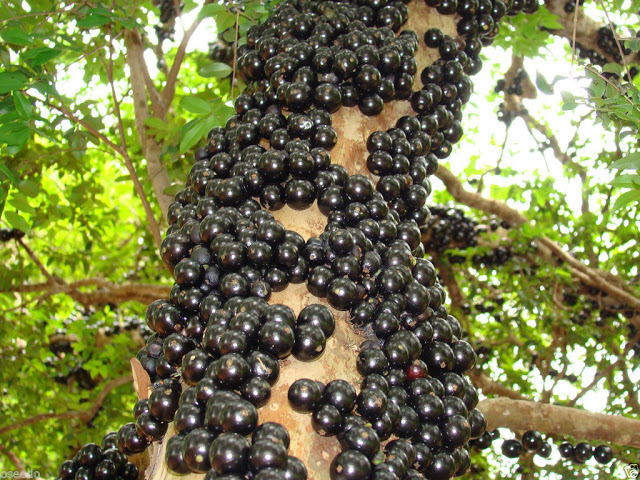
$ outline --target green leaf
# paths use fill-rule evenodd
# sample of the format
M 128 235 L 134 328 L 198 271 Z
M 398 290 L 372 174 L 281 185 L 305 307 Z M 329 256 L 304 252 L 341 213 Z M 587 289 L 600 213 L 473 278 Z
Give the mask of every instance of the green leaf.
M 16 228 L 25 232 L 28 232 L 30 229 L 28 222 L 21 215 L 16 212 L 10 211 L 5 211 L 4 214 L 5 218 L 10 225 L 14 228 Z
M 27 80 L 27 76 L 20 72 L 0 72 L 0 94 L 8 93 L 14 90 L 18 90 L 22 88 L 25 84 Z
M 17 28 L 8 28 L 1 31 L 0 35 L 5 42 L 9 44 L 20 45 L 24 46 L 29 45 L 33 43 L 33 38 L 28 34 L 21 29 Z
M 212 108 L 211 104 L 207 101 L 198 97 L 190 96 L 181 98 L 180 103 L 181 107 L 188 111 L 188 112 L 200 115 L 206 115 L 212 112 Z
M 4 173 L 4 174 L 11 182 L 13 184 L 17 186 L 19 182 L 18 178 L 15 173 L 10 170 L 9 167 L 4 164 L 0 164 L 0 172 Z
M 573 94 L 567 91 L 564 91 L 560 93 L 563 101 L 562 109 L 565 110 L 571 110 L 575 109 L 577 105 L 575 97 Z
M 606 87 L 606 83 L 603 79 L 597 78 L 595 78 L 590 88 L 591 92 L 594 97 L 601 98 L 603 95 L 605 91 Z
M 222 35 L 223 39 L 229 43 L 233 43 L 235 40 L 235 36 L 236 34 L 234 29 L 229 29 L 224 31 Z
M 540 72 L 536 72 L 536 84 L 539 90 L 544 93 L 549 95 L 554 93 L 553 92 L 553 87 Z
M 619 75 L 623 73 L 623 66 L 616 63 L 606 63 L 602 68 L 602 72 L 609 73 L 614 73 Z
M 640 190 L 631 190 L 621 194 L 616 200 L 612 208 L 612 212 L 615 212 L 629 204 L 635 201 L 640 201 Z
M 24 179 L 26 180 L 21 180 L 17 186 L 20 192 L 21 192 L 27 196 L 32 198 L 37 197 L 40 192 L 40 185 L 35 181 L 28 179 Z
M 13 93 L 14 103 L 17 111 L 20 116 L 25 119 L 29 119 L 33 117 L 33 107 L 29 100 L 19 91 L 14 91 Z
M 152 128 L 159 130 L 170 130 L 170 129 L 167 123 L 160 119 L 156 117 L 147 117 L 144 122 L 145 125 Z
M 211 3 L 203 6 L 203 7 L 198 14 L 197 18 L 202 19 L 215 16 L 223 11 L 227 11 L 227 7 L 221 4 L 215 4 Z
M 184 186 L 179 184 L 172 184 L 164 189 L 163 192 L 164 194 L 173 196 L 174 195 L 184 188 Z
M 633 188 L 637 185 L 640 185 L 640 175 L 620 175 L 612 180 L 610 183 L 611 186 L 618 187 L 629 188 Z
M 224 63 L 220 62 L 213 62 L 199 69 L 198 74 L 202 77 L 207 78 L 211 77 L 220 78 L 224 78 L 228 76 L 232 72 L 232 68 L 228 65 Z
M 640 51 L 640 38 L 632 38 L 632 39 L 625 41 L 625 47 L 630 49 L 631 50 L 636 52 Z
M 612 169 L 621 170 L 640 170 L 640 152 L 636 152 L 630 154 L 623 158 L 614 162 L 611 166 Z
M 8 202 L 10 204 L 20 211 L 32 215 L 36 213 L 35 209 L 28 203 L 28 201 L 24 195 L 13 194 L 9 199 Z
M 200 119 L 194 123 L 188 124 L 188 128 L 183 131 L 183 135 L 180 144 L 179 150 L 181 154 L 188 150 L 201 140 L 204 135 L 207 131 L 207 125 L 204 119 Z
M 34 67 L 40 66 L 52 60 L 58 56 L 62 53 L 61 49 L 45 47 L 40 47 L 28 51 L 22 54 L 22 58 Z
M 107 24 L 111 20 L 109 16 L 104 15 L 100 13 L 95 13 L 97 14 L 92 14 L 88 16 L 77 22 L 77 26 L 80 28 L 93 28 L 101 26 Z

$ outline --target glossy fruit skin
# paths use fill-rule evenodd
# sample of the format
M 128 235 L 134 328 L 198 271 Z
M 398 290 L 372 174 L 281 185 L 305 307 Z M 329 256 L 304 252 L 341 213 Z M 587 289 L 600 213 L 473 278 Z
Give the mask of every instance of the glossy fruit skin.
M 291 354 L 295 343 L 294 329 L 290 326 L 279 322 L 272 321 L 268 321 L 261 327 L 259 334 L 259 344 L 261 349 L 277 358 L 281 359 Z
M 558 448 L 561 457 L 564 458 L 571 458 L 573 455 L 574 448 L 572 444 L 568 442 L 563 442 Z
M 541 448 L 543 441 L 541 434 L 538 432 L 533 430 L 529 430 L 523 434 L 521 441 L 523 446 L 525 450 L 530 451 L 536 452 Z
M 549 458 L 552 452 L 552 448 L 550 444 L 547 442 L 543 442 L 541 446 L 537 452 L 538 455 L 543 458 Z M 607 463 L 609 462 L 605 462 L 603 463 Z M 595 458 L 595 453 L 594 456 Z M 597 457 L 596 460 L 597 462 Z
M 165 461 L 169 470 L 179 475 L 190 473 L 190 470 L 184 461 L 182 453 L 182 447 L 184 443 L 185 435 L 174 435 L 168 440 L 165 453 Z
M 330 476 L 331 480 L 366 480 L 371 472 L 371 464 L 369 460 L 363 453 L 353 450 L 348 450 L 342 452 L 335 457 L 331 463 L 330 468 Z
M 320 327 L 326 338 L 330 337 L 335 329 L 335 319 L 332 312 L 325 305 L 319 304 L 312 304 L 302 309 L 298 316 L 297 321 L 298 325 L 310 324 Z
M 224 433 L 216 438 L 212 443 L 209 452 L 209 458 L 212 468 L 220 475 L 235 473 L 241 474 L 246 470 L 249 455 L 250 447 L 249 441 L 242 435 L 235 433 Z
M 606 464 L 610 462 L 613 458 L 613 453 L 610 447 L 606 445 L 599 445 L 594 448 L 593 452 L 593 456 L 598 463 L 602 464 Z
M 276 468 L 281 469 L 286 466 L 287 456 L 287 450 L 283 444 L 265 439 L 263 440 L 254 441 L 249 452 L 249 469 L 255 473 L 263 469 L 270 468 Z
M 514 439 L 504 441 L 501 448 L 502 454 L 508 458 L 518 458 L 522 454 L 523 450 L 522 444 L 518 440 Z
M 299 360 L 306 361 L 312 361 L 318 359 L 324 352 L 326 344 L 326 338 L 321 328 L 317 326 L 309 324 L 297 326 L 294 331 L 295 341 L 292 352 L 293 356 Z
M 588 443 L 582 442 L 576 445 L 573 450 L 573 458 L 576 463 L 584 463 L 590 459 L 593 454 L 593 449 Z
M 149 412 L 142 413 L 137 419 L 136 423 L 138 434 L 143 437 L 148 437 L 151 441 L 155 440 L 156 441 L 161 440 L 167 430 L 168 424 L 157 419 Z
M 192 431 L 185 437 L 182 448 L 182 454 L 184 462 L 191 471 L 198 473 L 206 473 L 211 467 L 209 459 L 209 450 L 215 436 L 205 428 L 200 428 Z
M 327 299 L 331 306 L 339 310 L 345 311 L 351 309 L 356 303 L 359 297 L 359 293 L 357 287 L 354 282 L 346 278 L 337 278 L 329 283 L 327 290 Z
M 314 380 L 307 379 L 298 379 L 290 387 L 288 391 L 288 399 L 290 404 L 295 411 L 302 413 L 309 413 L 315 410 L 320 404 L 322 396 L 322 391 Z
M 341 431 L 343 424 L 343 418 L 338 409 L 331 405 L 324 404 L 315 410 L 312 415 L 312 427 L 320 436 L 334 436 Z
M 345 434 L 340 437 L 340 442 L 344 450 L 355 450 L 364 454 L 368 459 L 373 459 L 380 449 L 380 441 L 375 431 L 369 427 L 357 425 L 349 429 Z
M 307 469 L 305 465 L 301 460 L 296 457 L 289 455 L 287 460 L 286 467 L 284 472 L 284 476 L 285 480 L 307 480 Z

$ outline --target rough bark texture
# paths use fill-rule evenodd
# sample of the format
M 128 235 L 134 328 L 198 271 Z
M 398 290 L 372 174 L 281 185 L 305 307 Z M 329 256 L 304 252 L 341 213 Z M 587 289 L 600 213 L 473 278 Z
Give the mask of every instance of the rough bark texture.
M 515 431 L 537 430 L 543 433 L 561 435 L 569 435 L 579 439 L 588 439 L 593 441 L 608 442 L 640 448 L 640 421 L 624 417 L 591 412 L 579 409 L 506 398 L 495 398 L 481 401 L 478 406 L 487 419 L 488 430 L 492 430 L 498 427 L 508 428 Z

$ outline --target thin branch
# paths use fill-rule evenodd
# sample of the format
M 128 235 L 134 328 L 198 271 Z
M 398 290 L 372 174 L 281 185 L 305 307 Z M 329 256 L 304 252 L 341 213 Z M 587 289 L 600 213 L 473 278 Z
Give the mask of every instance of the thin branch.
M 52 296 L 60 294 L 66 294 L 86 308 L 94 305 L 117 304 L 129 301 L 136 301 L 142 303 L 148 303 L 159 298 L 167 298 L 171 287 L 163 285 L 131 283 L 119 285 L 100 278 L 89 278 L 70 283 L 43 283 L 20 285 L 0 291 L 0 293 L 9 293 L 13 292 L 22 294 L 27 293 L 45 292 L 33 301 L 42 301 Z M 89 292 L 82 292 L 81 287 L 96 286 L 96 290 Z
M 71 65 L 75 64 L 99 51 L 108 45 L 111 49 L 113 41 L 121 36 L 123 32 L 121 31 L 114 36 L 111 36 L 109 41 L 96 47 L 88 52 L 82 55 L 78 58 L 66 66 L 65 68 L 69 68 Z
M 157 247 L 160 248 L 162 242 L 162 238 L 159 227 L 143 188 L 139 180 L 128 152 L 124 126 L 120 108 L 120 104 L 116 93 L 113 75 L 113 47 L 109 48 L 109 62 L 106 70 L 114 105 L 114 112 L 118 121 L 120 137 L 120 144 L 125 165 L 134 184 L 134 187 L 140 198 L 149 224 L 149 228 L 154 238 Z
M 511 225 L 517 226 L 530 222 L 525 216 L 501 201 L 484 197 L 476 193 L 465 190 L 462 182 L 445 167 L 441 164 L 436 173 L 437 177 L 442 180 L 449 193 L 453 196 L 455 200 L 468 206 L 496 215 Z M 588 285 L 597 287 L 621 300 L 631 307 L 640 310 L 640 300 L 621 288 L 608 281 L 597 271 L 588 267 L 568 253 L 564 252 L 561 247 L 547 237 L 539 237 L 539 244 L 544 247 L 567 264 L 570 273 Z
M 605 369 L 601 370 L 599 374 L 595 376 L 591 383 L 582 389 L 567 405 L 569 407 L 574 407 L 579 399 L 583 397 L 587 393 L 596 386 L 599 381 L 605 377 L 617 367 L 621 362 L 619 360 L 606 367 Z
M 66 117 L 73 122 L 81 126 L 90 133 L 98 138 L 116 152 L 122 156 L 123 156 L 127 153 L 122 151 L 121 147 L 110 140 L 103 134 L 90 125 L 89 123 L 81 119 L 72 112 L 62 103 L 58 106 L 47 102 L 47 105 L 61 112 Z
M 23 463 L 21 461 L 13 451 L 1 445 L 0 446 L 0 453 L 4 454 L 15 467 L 20 474 L 20 478 L 30 478 L 25 468 Z
M 22 239 L 16 239 L 16 241 L 27 253 L 31 259 L 36 265 L 41 272 L 47 279 L 50 284 L 58 283 L 58 280 L 51 275 L 46 268 L 40 261 L 33 251 L 26 245 Z
M 621 57 L 621 61 L 627 73 L 627 77 L 630 83 L 632 81 L 632 77 L 631 77 L 628 65 L 626 61 L 624 52 L 614 26 L 609 17 L 609 14 L 602 1 L 603 0 L 597 0 L 601 8 L 604 13 L 608 23 L 609 27 L 610 28 L 615 41 L 619 52 Z
M 175 93 L 175 89 L 178 76 L 180 70 L 186 53 L 186 49 L 190 39 L 202 21 L 200 19 L 196 19 L 191 26 L 185 33 L 179 46 L 173 63 L 163 90 L 160 97 L 166 114 L 167 105 L 170 105 L 173 100 Z M 160 118 L 164 119 L 164 115 Z
M 96 397 L 89 408 L 82 410 L 73 410 L 64 412 L 40 414 L 12 424 L 4 427 L 0 428 L 0 435 L 3 435 L 11 431 L 22 428 L 51 419 L 78 419 L 86 424 L 93 420 L 107 398 L 113 390 L 117 388 L 132 382 L 132 375 L 128 374 L 117 378 L 107 383 L 103 389 Z
M 239 10 L 236 6 L 236 8 L 235 36 L 233 56 L 233 64 L 231 84 L 231 91 L 230 95 L 232 100 L 234 97 L 234 90 L 236 74 L 237 52 L 238 43 L 239 35 Z

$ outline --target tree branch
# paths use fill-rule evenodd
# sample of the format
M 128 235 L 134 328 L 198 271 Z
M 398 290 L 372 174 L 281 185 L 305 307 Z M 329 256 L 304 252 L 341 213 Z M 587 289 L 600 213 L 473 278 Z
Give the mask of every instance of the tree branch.
M 0 293 L 8 293 L 12 292 L 23 293 L 44 292 L 40 300 L 59 294 L 66 294 L 85 307 L 110 304 L 117 304 L 129 301 L 136 301 L 140 303 L 147 304 L 159 298 L 167 298 L 170 291 L 170 286 L 150 284 L 125 284 L 119 285 L 100 278 L 89 278 L 70 283 L 42 283 L 21 285 L 0 291 Z M 90 292 L 83 292 L 78 289 L 88 286 L 97 286 L 97 290 Z
M 494 199 L 486 198 L 477 193 L 466 190 L 459 179 L 449 170 L 441 164 L 436 173 L 437 177 L 442 180 L 449 193 L 453 196 L 456 201 L 497 216 L 514 226 L 518 226 L 530 222 L 526 217 L 504 203 Z M 585 284 L 596 287 L 614 296 L 631 307 L 640 310 L 640 300 L 621 288 L 606 279 L 597 271 L 588 267 L 568 253 L 563 251 L 561 247 L 547 237 L 539 237 L 539 243 L 554 255 L 566 263 L 571 274 L 579 279 Z M 547 257 L 546 252 L 542 251 L 542 255 Z
M 640 421 L 625 417 L 592 412 L 578 409 L 502 397 L 482 400 L 477 407 L 485 416 L 487 420 L 487 431 L 502 427 L 517 431 L 535 430 L 552 435 L 569 435 L 579 439 L 612 443 L 640 448 Z
M 86 424 L 93 420 L 107 398 L 113 390 L 126 384 L 132 382 L 132 375 L 128 374 L 117 378 L 107 383 L 103 389 L 96 397 L 89 408 L 82 410 L 75 410 L 57 413 L 52 413 L 40 414 L 4 427 L 0 428 L 0 436 L 14 430 L 22 428 L 50 419 L 78 419 Z
M 27 253 L 31 259 L 35 264 L 48 281 L 48 283 L 58 283 L 58 280 L 51 275 L 32 250 L 26 245 L 22 239 L 16 239 L 16 241 Z
M 118 123 L 120 138 L 120 144 L 123 154 L 125 165 L 133 182 L 136 191 L 141 200 L 149 224 L 149 228 L 154 238 L 157 248 L 160 249 L 162 239 L 159 227 L 143 188 L 138 178 L 132 161 L 128 153 L 125 131 L 118 98 L 116 93 L 113 75 L 113 46 L 109 47 L 109 62 L 106 66 L 107 76 L 111 89 L 111 93 L 113 100 L 114 110 Z
M 552 34 L 566 38 L 570 41 L 573 48 L 577 43 L 585 48 L 593 50 L 603 55 L 609 63 L 618 63 L 615 59 L 613 55 L 606 53 L 598 44 L 598 31 L 603 25 L 584 14 L 584 10 L 576 4 L 576 11 L 572 13 L 565 12 L 564 8 L 565 0 L 545 0 L 545 5 L 550 12 L 558 16 L 559 22 L 563 25 L 563 29 L 553 30 L 547 30 Z M 627 64 L 637 62 L 638 56 L 637 52 L 623 58 L 623 63 Z
M 162 103 L 166 107 L 172 103 L 175 93 L 175 89 L 178 76 L 180 70 L 186 53 L 186 49 L 191 38 L 200 24 L 202 20 L 196 19 L 187 31 L 186 30 L 177 51 L 175 58 L 170 70 L 165 86 L 161 95 Z M 159 118 L 164 118 L 164 116 Z
M 147 83 L 145 79 L 145 72 L 146 66 L 144 58 L 144 50 L 140 36 L 136 30 L 125 32 L 126 59 L 130 72 L 130 80 L 132 91 L 136 130 L 142 152 L 147 162 L 147 172 L 151 181 L 155 196 L 160 206 L 162 214 L 165 219 L 172 197 L 163 192 L 170 184 L 169 176 L 161 160 L 161 145 L 154 138 L 147 134 L 146 119 L 149 117 Z M 167 106 L 170 102 L 163 100 L 160 105 L 152 100 L 152 108 L 154 108 L 154 115 L 164 120 L 166 114 Z
M 19 473 L 20 471 L 20 478 L 29 478 L 24 465 L 14 452 L 4 446 L 0 445 L 0 452 L 7 456 L 10 461 L 16 468 Z

